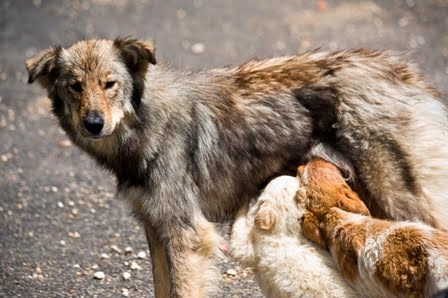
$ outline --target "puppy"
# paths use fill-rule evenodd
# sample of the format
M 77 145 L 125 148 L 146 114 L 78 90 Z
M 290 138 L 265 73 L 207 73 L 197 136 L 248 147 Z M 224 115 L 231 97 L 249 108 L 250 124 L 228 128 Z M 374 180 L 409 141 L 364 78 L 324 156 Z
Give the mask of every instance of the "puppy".
M 244 208 L 239 213 L 233 226 L 230 241 L 230 254 L 244 266 L 253 268 L 258 282 L 264 295 L 270 297 L 358 297 L 351 287 L 344 281 L 331 257 L 326 251 L 322 250 L 303 236 L 301 231 L 299 219 L 305 213 L 305 205 L 295 204 L 295 194 L 299 188 L 299 181 L 293 176 L 282 176 L 273 180 L 269 183 L 256 202 L 248 211 Z
M 309 239 L 328 249 L 338 265 L 343 277 L 347 279 L 359 293 L 377 297 L 429 297 L 448 287 L 448 233 L 417 222 L 398 222 L 369 218 L 367 209 L 359 198 L 347 185 L 336 167 L 321 160 L 314 160 L 305 166 L 299 167 L 299 174 L 303 186 L 299 193 L 298 198 L 303 201 L 305 196 L 306 206 L 311 212 L 305 214 L 302 224 L 303 234 Z

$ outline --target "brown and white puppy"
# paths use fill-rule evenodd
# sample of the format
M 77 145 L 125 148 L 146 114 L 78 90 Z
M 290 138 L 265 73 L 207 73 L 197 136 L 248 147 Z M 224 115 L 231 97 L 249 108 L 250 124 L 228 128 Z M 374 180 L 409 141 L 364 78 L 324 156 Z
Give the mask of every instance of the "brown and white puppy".
M 448 233 L 434 228 L 422 223 L 402 221 L 398 222 L 377 219 L 360 214 L 368 214 L 367 209 L 359 198 L 347 185 L 336 167 L 322 160 L 313 160 L 305 166 L 298 167 L 303 189 L 299 193 L 298 199 L 307 201 L 307 207 L 310 212 L 305 214 L 302 225 L 304 235 L 309 239 L 328 249 L 337 263 L 343 277 L 350 281 L 358 292 L 368 296 L 381 297 L 429 297 L 448 287 Z
M 341 276 L 336 265 L 329 254 L 303 236 L 299 219 L 306 213 L 305 202 L 296 204 L 296 196 L 300 183 L 296 177 L 288 176 L 281 176 L 270 181 L 257 200 L 248 210 L 244 208 L 239 212 L 233 225 L 230 240 L 230 254 L 245 267 L 253 268 L 258 283 L 265 297 L 279 298 L 308 297 L 360 297 Z
M 387 218 L 420 220 L 435 226 L 447 226 L 448 192 L 445 185 L 448 180 L 448 113 L 439 95 L 409 63 L 388 53 L 363 49 L 331 52 L 311 52 L 300 55 L 250 61 L 239 66 L 197 71 L 187 71 L 157 63 L 153 43 L 129 38 L 119 38 L 115 40 L 94 40 L 80 41 L 69 47 L 54 47 L 40 53 L 26 61 L 30 83 L 36 81 L 47 90 L 55 114 L 61 126 L 74 143 L 117 177 L 117 196 L 131 203 L 132 209 L 144 225 L 152 257 L 156 297 L 201 297 L 207 294 L 206 285 L 213 285 L 209 269 L 219 253 L 213 222 L 231 220 L 238 210 L 259 193 L 269 180 L 284 173 L 294 174 L 296 167 L 315 143 L 325 143 L 331 148 L 342 153 L 355 172 L 357 189 L 373 214 Z

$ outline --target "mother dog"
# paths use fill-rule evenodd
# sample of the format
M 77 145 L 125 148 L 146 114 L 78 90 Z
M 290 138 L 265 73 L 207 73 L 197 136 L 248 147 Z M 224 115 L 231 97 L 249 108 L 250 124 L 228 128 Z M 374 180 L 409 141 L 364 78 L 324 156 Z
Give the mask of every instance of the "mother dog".
M 386 218 L 419 220 L 437 227 L 447 227 L 448 197 L 448 113 L 439 96 L 408 63 L 386 53 L 366 50 L 354 50 L 334 52 L 311 52 L 302 55 L 250 61 L 239 66 L 200 71 L 184 71 L 156 63 L 154 48 L 151 43 L 130 38 L 120 38 L 113 40 L 91 40 L 79 42 L 67 48 L 53 47 L 26 61 L 30 84 L 36 80 L 47 90 L 57 119 L 72 141 L 94 158 L 99 164 L 113 172 L 117 178 L 117 195 L 131 202 L 133 210 L 144 225 L 152 257 L 156 297 L 199 297 L 207 295 L 214 260 L 218 254 L 216 234 L 212 222 L 232 218 L 237 210 L 258 193 L 271 177 L 293 172 L 315 144 L 325 144 L 344 157 L 337 160 L 342 166 L 352 167 L 356 176 L 352 186 L 359 192 L 374 216 Z

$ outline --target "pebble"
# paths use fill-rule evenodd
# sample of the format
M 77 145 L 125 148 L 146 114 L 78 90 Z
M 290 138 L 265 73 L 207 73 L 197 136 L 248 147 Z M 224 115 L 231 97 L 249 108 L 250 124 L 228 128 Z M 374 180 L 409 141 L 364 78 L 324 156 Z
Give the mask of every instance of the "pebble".
M 75 231 L 76 232 L 70 232 L 68 233 L 69 237 L 76 238 L 80 238 L 80 233 Z
M 142 268 L 139 264 L 135 262 L 131 262 L 130 268 L 133 270 L 141 270 Z
M 125 253 L 129 254 L 130 253 L 131 253 L 133 249 L 131 248 L 133 247 L 129 247 L 129 246 L 125 248 Z
M 71 146 L 73 144 L 69 141 L 71 140 L 65 139 L 60 141 L 59 140 L 58 145 L 62 148 L 67 148 Z
M 111 245 L 110 247 L 112 251 L 113 251 L 120 254 L 122 253 L 122 250 L 115 245 Z
M 80 267 L 80 265 L 78 264 L 74 264 L 73 267 L 79 269 Z
M 131 273 L 127 272 L 124 272 L 123 275 L 122 274 L 124 280 L 129 280 L 131 277 Z
M 201 54 L 205 52 L 205 45 L 202 43 L 196 43 L 192 45 L 191 49 L 194 54 Z
M 108 254 L 104 253 L 102 253 L 101 256 L 102 259 L 109 259 L 110 258 Z
M 62 240 L 59 242 L 61 246 L 65 246 L 66 244 L 65 240 Z
M 129 295 L 129 290 L 126 288 L 122 288 L 121 290 L 121 294 L 126 297 L 130 296 Z
M 137 255 L 137 258 L 140 259 L 145 259 L 146 257 L 146 253 L 144 251 L 140 251 Z
M 105 278 L 105 273 L 101 271 L 98 271 L 94 273 L 94 278 L 100 280 L 101 280 Z
M 100 267 L 96 264 L 95 264 L 91 266 L 91 269 L 95 270 L 99 268 Z
M 59 208 L 63 208 L 64 206 L 63 202 L 59 201 L 57 204 Z
M 73 208 L 71 211 L 72 214 L 76 216 L 77 214 L 78 216 L 79 210 L 77 208 Z

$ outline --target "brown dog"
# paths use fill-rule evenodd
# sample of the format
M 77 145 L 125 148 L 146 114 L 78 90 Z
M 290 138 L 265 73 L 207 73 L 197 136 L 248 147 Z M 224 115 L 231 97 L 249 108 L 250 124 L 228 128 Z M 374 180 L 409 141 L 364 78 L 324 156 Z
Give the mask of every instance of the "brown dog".
M 428 297 L 448 287 L 448 233 L 433 228 L 422 223 L 404 222 L 395 222 L 370 218 L 367 209 L 357 195 L 348 187 L 338 169 L 333 165 L 322 160 L 313 160 L 306 165 L 298 168 L 303 188 L 299 191 L 298 200 L 307 200 L 307 207 L 310 212 L 305 213 L 302 228 L 305 237 L 328 249 L 337 263 L 343 276 L 352 283 L 359 293 L 364 293 L 368 296 L 383 297 Z
M 199 71 L 187 71 L 157 63 L 153 43 L 129 38 L 81 41 L 69 47 L 54 47 L 40 53 L 26 61 L 30 83 L 36 81 L 47 90 L 55 115 L 63 129 L 74 143 L 117 177 L 117 196 L 131 203 L 132 209 L 144 226 L 151 252 L 156 297 L 205 297 L 213 275 L 210 270 L 218 254 L 216 235 L 213 222 L 229 220 L 274 177 L 293 172 L 315 143 L 326 143 L 331 149 L 341 152 L 356 172 L 356 184 L 362 192 L 363 200 L 377 207 L 371 209 L 373 214 L 396 219 L 417 219 L 436 226 L 447 226 L 448 194 L 445 184 L 448 179 L 448 113 L 439 95 L 408 62 L 387 53 L 362 49 L 332 52 L 313 52 L 293 56 L 251 61 L 239 66 Z

